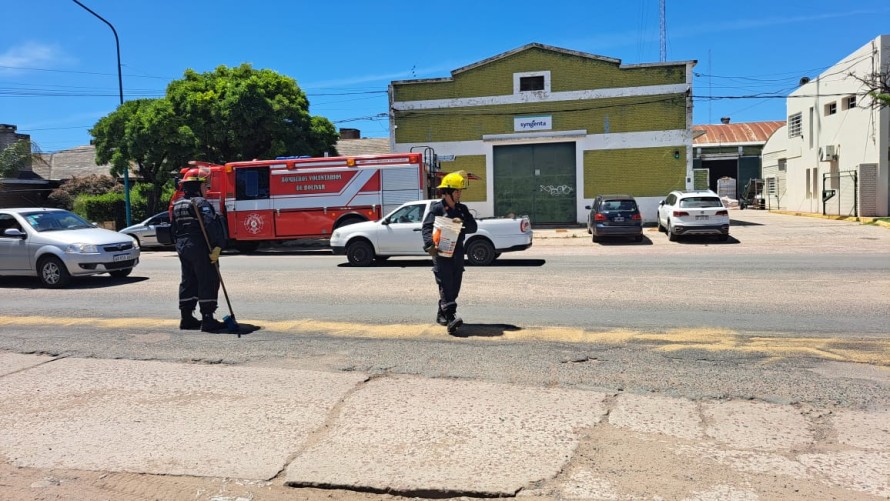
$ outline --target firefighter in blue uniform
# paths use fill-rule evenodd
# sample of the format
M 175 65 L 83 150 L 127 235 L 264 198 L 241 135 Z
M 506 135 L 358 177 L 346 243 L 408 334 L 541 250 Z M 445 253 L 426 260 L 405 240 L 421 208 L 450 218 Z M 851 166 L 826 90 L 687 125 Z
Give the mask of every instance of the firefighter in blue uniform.
M 441 200 L 432 203 L 422 225 L 423 249 L 433 257 L 433 270 L 439 293 L 438 309 L 436 320 L 438 324 L 446 326 L 449 334 L 455 334 L 464 321 L 456 315 L 458 296 L 460 292 L 464 267 L 464 235 L 477 232 L 477 224 L 468 207 L 460 202 L 461 193 L 468 185 L 468 176 L 465 171 L 457 171 L 444 176 L 438 188 L 441 194 Z M 463 223 L 452 257 L 439 256 L 436 244 L 433 239 L 435 216 L 451 217 L 455 222 Z
M 181 312 L 180 329 L 218 332 L 226 328 L 224 323 L 214 319 L 220 283 L 218 272 L 215 268 L 220 253 L 225 244 L 226 234 L 222 220 L 209 202 L 204 198 L 209 180 L 209 173 L 197 168 L 188 170 L 180 183 L 184 196 L 173 204 L 171 218 L 171 232 L 175 239 L 175 246 L 181 265 L 181 282 L 179 288 L 179 308 Z M 193 315 L 196 306 L 200 306 L 201 320 L 196 319 Z M 202 219 L 207 236 L 206 240 L 198 220 L 198 216 Z

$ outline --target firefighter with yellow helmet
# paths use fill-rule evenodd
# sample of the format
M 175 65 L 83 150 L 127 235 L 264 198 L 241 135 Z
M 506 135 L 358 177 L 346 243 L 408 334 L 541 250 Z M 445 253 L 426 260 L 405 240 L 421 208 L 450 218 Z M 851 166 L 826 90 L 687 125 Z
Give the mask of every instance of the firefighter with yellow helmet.
M 214 268 L 227 238 L 222 220 L 211 204 L 205 198 L 209 180 L 209 170 L 198 168 L 191 168 L 184 174 L 180 185 L 184 196 L 173 204 L 171 212 L 171 233 L 175 239 L 175 245 L 181 266 L 181 282 L 179 288 L 179 308 L 181 312 L 180 329 L 210 332 L 218 332 L 226 328 L 225 324 L 215 319 L 213 315 L 216 309 L 220 282 L 218 273 Z M 200 306 L 201 320 L 196 319 L 193 315 L 196 306 Z M 204 229 L 200 228 L 203 221 Z
M 439 293 L 439 297 L 436 323 L 447 327 L 448 334 L 455 334 L 464 321 L 456 314 L 458 296 L 460 292 L 464 267 L 464 245 L 465 235 L 477 232 L 477 224 L 468 207 L 460 202 L 462 191 L 468 187 L 468 175 L 464 170 L 445 174 L 438 187 L 442 199 L 432 203 L 422 225 L 423 249 L 433 257 L 433 270 Z M 439 255 L 437 244 L 433 239 L 435 219 L 438 216 L 450 218 L 456 223 L 461 223 L 462 227 L 453 252 L 450 257 Z

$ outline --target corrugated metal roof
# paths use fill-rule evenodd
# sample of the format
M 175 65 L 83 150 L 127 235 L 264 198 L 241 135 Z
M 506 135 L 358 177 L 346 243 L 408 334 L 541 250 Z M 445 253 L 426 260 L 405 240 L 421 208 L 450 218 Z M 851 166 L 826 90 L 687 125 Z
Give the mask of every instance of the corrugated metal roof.
M 766 121 L 762 122 L 753 122 L 730 124 L 696 125 L 692 127 L 694 145 L 728 145 L 757 143 L 764 144 L 775 131 L 786 123 L 785 121 Z

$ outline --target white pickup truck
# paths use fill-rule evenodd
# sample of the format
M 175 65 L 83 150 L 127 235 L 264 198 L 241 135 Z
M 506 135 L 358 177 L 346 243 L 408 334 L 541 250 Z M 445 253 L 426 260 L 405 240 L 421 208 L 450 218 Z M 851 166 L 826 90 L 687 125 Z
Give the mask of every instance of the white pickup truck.
M 368 266 L 377 261 L 383 261 L 392 256 L 426 256 L 421 235 L 422 223 L 431 203 L 436 200 L 422 200 L 405 203 L 380 220 L 357 223 L 338 228 L 331 235 L 330 244 L 335 254 L 345 255 L 352 266 Z M 533 233 L 528 217 L 477 219 L 478 231 L 465 236 L 465 252 L 468 262 L 473 265 L 490 265 L 501 253 L 525 250 L 532 245 Z

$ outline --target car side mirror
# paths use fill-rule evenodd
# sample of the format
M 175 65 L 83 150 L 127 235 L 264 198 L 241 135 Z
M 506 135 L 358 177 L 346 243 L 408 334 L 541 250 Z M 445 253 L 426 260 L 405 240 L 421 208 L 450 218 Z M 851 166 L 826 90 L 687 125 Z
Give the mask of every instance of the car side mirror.
M 665 202 L 664 200 L 663 200 L 659 202 L 659 206 L 663 206 Z
M 22 239 L 26 238 L 26 234 L 20 230 L 16 228 L 9 228 L 5 229 L 3 235 L 7 237 L 18 238 Z
M 585 205 L 584 208 L 588 210 L 590 210 L 592 207 L 589 205 Z
M 380 221 L 382 225 L 389 225 L 390 223 L 390 222 L 389 218 L 385 218 Z

